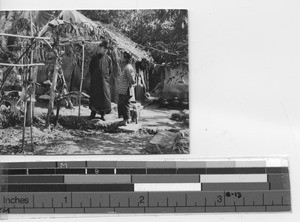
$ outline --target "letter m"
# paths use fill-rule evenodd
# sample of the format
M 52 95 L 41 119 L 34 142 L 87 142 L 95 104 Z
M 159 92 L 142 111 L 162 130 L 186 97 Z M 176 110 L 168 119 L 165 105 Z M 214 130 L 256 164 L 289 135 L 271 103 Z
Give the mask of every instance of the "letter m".
M 68 164 L 66 163 L 60 163 L 60 168 L 67 168 L 68 166 Z
M 10 213 L 10 209 L 8 208 L 3 208 L 1 209 L 2 213 Z

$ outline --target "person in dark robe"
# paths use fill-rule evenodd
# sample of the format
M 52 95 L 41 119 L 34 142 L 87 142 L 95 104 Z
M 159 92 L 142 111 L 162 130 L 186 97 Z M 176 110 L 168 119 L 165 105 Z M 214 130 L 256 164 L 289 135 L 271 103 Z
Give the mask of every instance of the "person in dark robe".
M 90 119 L 94 119 L 97 113 L 101 115 L 101 119 L 104 120 L 106 119 L 103 117 L 111 112 L 111 104 L 110 85 L 109 83 L 112 66 L 112 62 L 111 58 L 107 54 L 108 46 L 108 42 L 104 40 L 99 45 L 97 50 L 97 54 L 92 57 L 89 67 L 89 71 L 91 75 L 90 92 L 90 102 L 89 107 L 91 111 Z

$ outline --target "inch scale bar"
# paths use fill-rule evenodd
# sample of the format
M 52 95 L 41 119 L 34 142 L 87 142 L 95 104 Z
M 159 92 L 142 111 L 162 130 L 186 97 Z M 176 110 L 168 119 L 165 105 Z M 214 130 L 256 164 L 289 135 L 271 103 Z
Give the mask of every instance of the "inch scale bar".
M 121 212 L 128 213 L 154 213 L 207 212 L 228 212 L 275 211 L 291 211 L 290 195 L 289 191 L 203 191 L 201 192 L 120 192 L 116 193 L 110 192 L 80 192 L 50 193 L 43 193 L 39 192 L 33 193 L 8 193 L 0 195 L 1 201 L 0 209 L 2 213 L 95 213 L 112 212 L 117 213 Z
M 92 168 L 87 167 L 83 168 L 33 168 L 28 167 L 24 168 L 4 168 L 0 169 L 0 175 L 31 175 L 54 174 L 60 175 L 69 174 L 249 174 L 272 173 L 288 173 L 288 167 L 257 167 L 253 168 L 249 167 L 231 168 L 195 168 L 110 168 L 106 167 Z
M 281 159 L 269 161 L 193 161 L 97 161 L 53 162 L 34 162 L 0 163 L 0 213 L 131 213 L 186 213 L 209 212 L 260 212 L 291 211 L 289 172 L 287 162 Z

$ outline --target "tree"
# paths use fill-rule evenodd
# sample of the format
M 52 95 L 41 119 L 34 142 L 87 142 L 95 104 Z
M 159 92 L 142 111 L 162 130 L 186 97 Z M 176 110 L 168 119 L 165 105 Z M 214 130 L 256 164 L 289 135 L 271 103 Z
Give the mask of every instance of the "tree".
M 159 10 L 118 10 L 80 11 L 86 16 L 93 20 L 99 21 L 105 24 L 113 25 L 134 41 L 140 44 L 144 49 L 149 50 L 157 63 L 164 63 L 188 62 L 188 14 L 187 10 L 167 9 L 163 9 Z

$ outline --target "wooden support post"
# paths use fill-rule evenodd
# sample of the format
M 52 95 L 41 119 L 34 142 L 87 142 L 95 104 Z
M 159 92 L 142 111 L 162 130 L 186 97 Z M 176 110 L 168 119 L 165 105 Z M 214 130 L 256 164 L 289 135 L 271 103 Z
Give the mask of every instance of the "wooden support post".
M 27 106 L 27 100 L 25 101 L 24 110 L 24 119 L 23 123 L 22 136 L 22 152 L 24 151 L 25 137 L 26 124 L 26 120 Z
M 84 76 L 84 67 L 85 51 L 85 45 L 83 42 L 82 47 L 82 63 L 81 78 L 80 84 L 79 97 L 79 106 L 78 113 L 78 117 L 80 116 L 81 106 L 81 100 L 82 94 L 81 96 L 83 82 Z
M 22 153 L 24 150 L 25 139 L 26 123 L 27 107 L 27 80 L 28 74 L 26 71 L 23 76 L 22 74 L 22 82 L 23 82 L 22 86 L 22 90 L 25 94 L 24 109 L 23 128 L 22 131 Z M 23 57 L 21 61 L 22 63 L 23 65 L 24 59 Z
M 57 105 L 56 103 L 57 108 L 56 115 L 54 123 L 54 126 L 56 126 L 59 118 L 59 113 L 61 105 L 61 99 L 60 99 L 58 100 L 57 101 Z
M 47 128 L 50 124 L 50 123 L 52 112 L 54 107 L 55 93 L 57 82 L 59 67 L 59 63 L 58 58 L 56 58 L 54 70 L 53 75 L 52 81 L 52 85 L 50 91 L 50 98 L 49 103 L 47 116 L 46 121 L 46 126 Z
M 34 108 L 35 102 L 34 104 L 35 96 L 35 82 L 36 78 L 34 76 L 35 74 L 33 70 L 33 67 L 30 67 L 30 71 L 28 80 L 29 80 L 31 85 L 29 93 L 30 99 L 28 105 L 28 113 L 26 117 L 27 124 L 29 124 L 30 128 L 31 147 L 32 151 L 31 149 L 32 153 L 34 151 L 33 144 L 33 122 Z M 30 17 L 31 29 L 31 33 L 32 37 L 34 35 L 33 30 L 32 12 L 30 10 Z M 30 58 L 30 63 L 33 64 L 33 59 L 34 53 L 32 48 L 31 47 Z M 35 39 L 30 40 L 33 42 L 34 40 Z
M 145 74 L 146 82 L 145 80 L 146 86 L 146 91 L 147 93 L 150 92 L 150 87 L 149 83 L 150 85 L 149 80 L 149 69 L 147 69 L 149 68 L 145 69 Z

